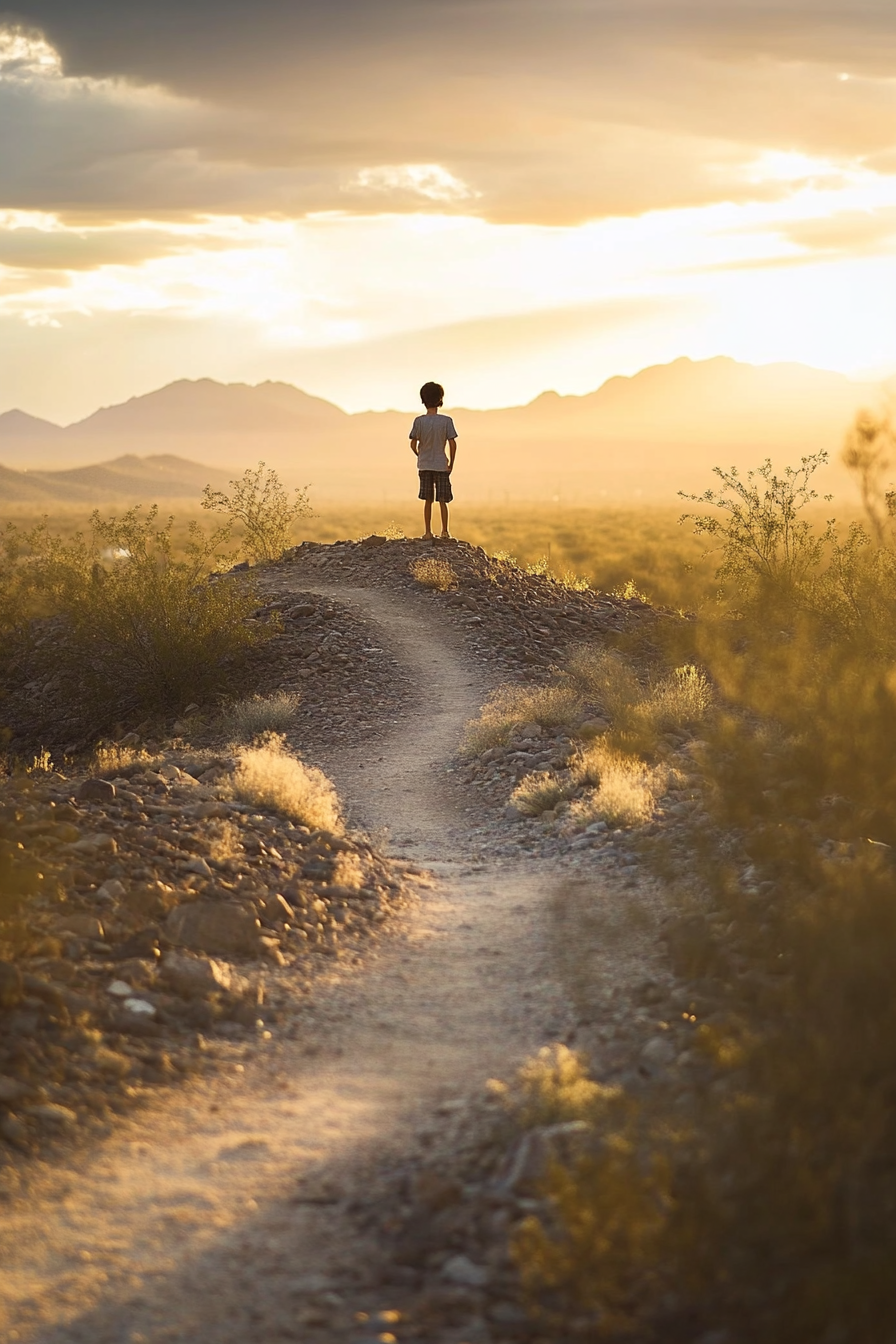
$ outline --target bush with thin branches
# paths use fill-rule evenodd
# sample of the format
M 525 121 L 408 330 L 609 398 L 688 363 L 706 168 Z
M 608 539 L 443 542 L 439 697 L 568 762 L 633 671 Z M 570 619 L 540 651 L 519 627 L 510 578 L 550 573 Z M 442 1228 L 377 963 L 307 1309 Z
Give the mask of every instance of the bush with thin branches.
M 19 535 L 8 529 L 6 557 L 15 556 L 6 579 L 18 612 L 58 619 L 52 638 L 43 636 L 28 647 L 29 626 L 19 618 L 19 646 L 26 651 L 29 674 L 56 680 L 65 716 L 96 732 L 130 715 L 179 711 L 187 703 L 220 690 L 236 674 L 241 657 L 272 632 L 247 621 L 258 601 L 247 583 L 211 573 L 221 562 L 226 529 L 208 535 L 192 522 L 185 547 L 174 548 L 172 518 L 162 525 L 155 505 L 144 514 L 139 507 L 106 519 L 94 512 L 89 536 L 78 533 L 66 541 L 50 532 L 46 523 Z
M 230 482 L 231 494 L 206 486 L 203 492 L 202 508 L 225 515 L 232 525 L 239 525 L 243 532 L 242 549 L 255 562 L 276 561 L 292 545 L 295 523 L 301 518 L 312 514 L 307 489 L 295 488 L 291 493 L 283 486 L 277 473 L 260 461 L 255 469 L 246 469 L 242 478 Z

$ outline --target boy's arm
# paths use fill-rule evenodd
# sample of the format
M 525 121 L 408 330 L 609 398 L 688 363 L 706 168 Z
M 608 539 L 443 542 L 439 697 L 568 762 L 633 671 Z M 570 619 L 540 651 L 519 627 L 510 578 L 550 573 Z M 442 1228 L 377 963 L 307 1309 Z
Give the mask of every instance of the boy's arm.
M 410 442 L 411 451 L 413 452 L 415 456 L 419 456 L 419 445 L 420 441 L 416 439 L 411 439 Z
M 448 474 L 452 471 L 455 459 L 457 444 L 457 439 L 448 439 L 449 457 Z

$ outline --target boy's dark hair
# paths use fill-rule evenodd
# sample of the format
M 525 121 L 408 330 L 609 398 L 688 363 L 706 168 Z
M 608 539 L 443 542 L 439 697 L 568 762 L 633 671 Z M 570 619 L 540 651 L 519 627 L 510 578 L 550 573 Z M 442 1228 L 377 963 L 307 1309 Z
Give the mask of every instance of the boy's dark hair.
M 444 400 L 444 390 L 442 386 L 434 382 L 427 382 L 420 388 L 420 398 L 423 404 L 429 409 L 441 406 Z

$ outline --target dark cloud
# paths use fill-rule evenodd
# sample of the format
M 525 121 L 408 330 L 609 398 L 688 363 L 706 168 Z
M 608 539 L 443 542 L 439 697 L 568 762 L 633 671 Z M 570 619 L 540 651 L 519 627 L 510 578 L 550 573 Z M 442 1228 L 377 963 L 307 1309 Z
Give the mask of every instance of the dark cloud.
M 42 31 L 62 55 L 70 92 L 48 97 L 35 86 L 0 86 L 2 204 L 125 213 L 146 209 L 300 213 L 330 209 L 474 209 L 491 219 L 573 222 L 589 217 L 768 194 L 743 169 L 763 147 L 845 160 L 896 153 L 896 91 L 889 77 L 896 51 L 896 13 L 891 0 L 821 6 L 814 0 L 680 3 L 676 0 L 258 0 L 78 0 L 20 0 L 18 20 Z M 358 184 L 365 168 L 436 162 L 470 187 L 450 200 L 397 186 L 390 192 Z M 128 104 L 95 82 L 122 80 L 146 93 Z

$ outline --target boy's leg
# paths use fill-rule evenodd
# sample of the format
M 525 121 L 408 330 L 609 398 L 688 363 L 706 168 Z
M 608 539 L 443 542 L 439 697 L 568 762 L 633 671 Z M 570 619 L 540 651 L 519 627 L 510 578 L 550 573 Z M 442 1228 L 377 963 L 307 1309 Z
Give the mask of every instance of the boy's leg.
M 443 537 L 449 536 L 449 507 L 447 502 L 440 501 L 441 524 Z
M 432 501 L 431 499 L 424 502 L 424 527 L 425 529 L 424 538 L 432 536 L 431 524 L 432 512 Z

